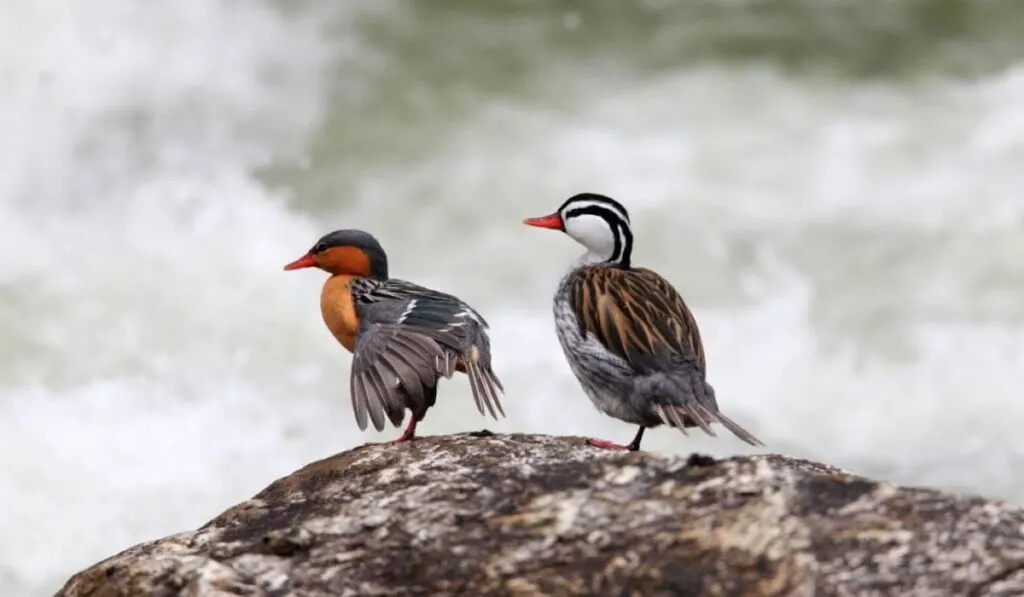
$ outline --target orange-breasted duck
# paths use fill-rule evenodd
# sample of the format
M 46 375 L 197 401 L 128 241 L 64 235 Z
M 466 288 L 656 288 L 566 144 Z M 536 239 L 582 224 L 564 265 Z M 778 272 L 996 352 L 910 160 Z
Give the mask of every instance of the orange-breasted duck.
M 378 431 L 383 430 L 387 418 L 396 428 L 401 426 L 408 408 L 412 416 L 404 432 L 394 443 L 414 438 L 417 424 L 435 403 L 439 377 L 451 378 L 455 371 L 467 374 L 478 410 L 495 418 L 504 415 L 499 399 L 504 388 L 492 368 L 487 323 L 479 313 L 457 297 L 402 280 L 389 278 L 387 255 L 376 238 L 363 230 L 347 229 L 332 232 L 321 238 L 306 254 L 285 266 L 285 270 L 318 268 L 330 274 L 321 291 L 321 313 L 327 327 L 340 344 L 353 354 L 350 383 L 351 398 L 356 421 L 362 431 L 370 420 Z
M 557 335 L 570 367 L 587 395 L 600 412 L 640 427 L 630 443 L 620 444 L 598 439 L 587 440 L 593 446 L 610 449 L 639 450 L 645 429 L 665 424 L 685 432 L 695 426 L 714 436 L 711 423 L 719 423 L 749 445 L 763 445 L 756 437 L 720 412 L 713 387 L 706 380 L 705 354 L 695 318 L 678 292 L 664 277 L 649 269 L 632 266 L 633 236 L 628 212 L 621 203 L 603 195 L 584 192 L 567 199 L 554 214 L 523 220 L 526 225 L 564 232 L 586 248 L 586 253 L 563 277 L 554 296 L 554 313 Z

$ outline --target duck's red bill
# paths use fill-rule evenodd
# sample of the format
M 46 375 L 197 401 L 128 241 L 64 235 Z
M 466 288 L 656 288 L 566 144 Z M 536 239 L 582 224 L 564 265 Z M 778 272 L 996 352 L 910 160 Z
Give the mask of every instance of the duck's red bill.
M 284 266 L 284 270 L 293 270 L 312 267 L 316 267 L 317 263 L 315 257 L 308 254 Z
M 535 227 L 544 228 L 562 231 L 564 230 L 563 220 L 559 214 L 556 213 L 545 216 L 533 218 L 528 218 L 523 221 L 524 224 Z

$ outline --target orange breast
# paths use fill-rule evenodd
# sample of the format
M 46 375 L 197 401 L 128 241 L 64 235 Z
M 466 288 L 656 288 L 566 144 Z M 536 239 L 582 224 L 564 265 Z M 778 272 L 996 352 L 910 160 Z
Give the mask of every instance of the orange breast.
M 332 334 L 349 352 L 353 352 L 357 330 L 359 325 L 359 319 L 354 307 L 349 286 L 354 276 L 336 275 L 327 279 L 322 289 L 321 296 L 321 308 L 322 316 L 326 325 Z

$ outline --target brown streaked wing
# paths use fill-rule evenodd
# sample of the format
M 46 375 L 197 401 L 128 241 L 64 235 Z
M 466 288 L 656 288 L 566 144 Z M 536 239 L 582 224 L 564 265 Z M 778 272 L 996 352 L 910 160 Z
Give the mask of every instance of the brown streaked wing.
M 640 370 L 650 370 L 659 368 L 674 358 L 682 357 L 696 360 L 701 370 L 705 370 L 705 355 L 696 321 L 680 295 L 668 281 L 652 270 L 641 268 L 627 270 L 611 267 L 595 267 L 581 271 L 570 285 L 570 297 L 582 334 L 592 334 L 609 350 Z

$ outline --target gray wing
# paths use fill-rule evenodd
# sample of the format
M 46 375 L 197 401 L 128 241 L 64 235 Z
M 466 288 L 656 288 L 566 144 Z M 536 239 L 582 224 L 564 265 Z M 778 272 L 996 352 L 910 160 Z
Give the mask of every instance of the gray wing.
M 351 394 L 357 421 L 363 430 L 369 417 L 379 431 L 383 429 L 385 415 L 396 427 L 402 424 L 405 406 L 416 412 L 424 412 L 430 405 L 428 399 L 440 375 L 450 379 L 457 369 L 466 371 L 478 411 L 485 416 L 489 412 L 496 420 L 499 413 L 504 416 L 499 397 L 504 388 L 491 368 L 489 342 L 481 323 L 467 311 L 468 307 L 456 300 L 437 293 L 408 300 L 389 300 L 373 302 L 360 307 L 360 324 L 354 349 L 351 385 Z
M 428 408 L 428 391 L 435 386 L 439 375 L 451 376 L 453 371 L 444 368 L 448 360 L 444 349 L 431 332 L 399 324 L 368 323 L 364 321 L 360 326 L 355 343 L 350 382 L 350 392 L 355 416 L 360 430 L 366 429 L 369 418 L 378 431 L 383 430 L 386 416 L 396 427 L 402 425 L 407 407 L 414 411 Z
M 457 369 L 465 372 L 470 382 L 473 397 L 479 412 L 485 416 L 489 413 L 495 419 L 505 415 L 499 399 L 504 387 L 492 368 L 489 339 L 486 330 L 486 324 L 479 314 L 459 299 L 433 291 L 429 295 L 418 297 L 406 302 L 397 320 L 403 325 L 422 330 L 429 330 L 446 351 L 446 375 L 450 378 L 452 360 Z
M 422 301 L 422 306 L 431 304 L 448 307 L 435 315 L 450 316 L 457 314 L 470 317 L 486 329 L 490 326 L 481 314 L 456 296 L 400 279 L 392 278 L 374 287 L 372 291 L 364 295 L 365 299 L 369 302 L 384 301 L 389 302 L 394 301 L 406 305 L 410 301 Z

